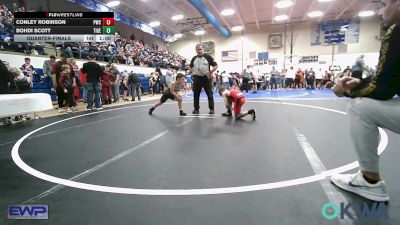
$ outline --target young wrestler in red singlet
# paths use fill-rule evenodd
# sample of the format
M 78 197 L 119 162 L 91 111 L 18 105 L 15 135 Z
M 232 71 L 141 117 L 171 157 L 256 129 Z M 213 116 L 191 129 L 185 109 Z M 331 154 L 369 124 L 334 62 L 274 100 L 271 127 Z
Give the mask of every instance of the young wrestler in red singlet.
M 224 102 L 227 109 L 227 112 L 222 114 L 224 116 L 232 116 L 232 110 L 231 112 L 232 107 L 232 103 L 234 104 L 234 108 L 235 118 L 239 119 L 247 115 L 251 115 L 253 120 L 255 120 L 256 116 L 255 109 L 251 109 L 245 112 L 241 112 L 241 109 L 245 102 L 245 97 L 243 93 L 238 89 L 236 88 L 232 88 L 228 90 L 223 87 L 221 87 L 219 91 L 220 96 L 224 97 Z

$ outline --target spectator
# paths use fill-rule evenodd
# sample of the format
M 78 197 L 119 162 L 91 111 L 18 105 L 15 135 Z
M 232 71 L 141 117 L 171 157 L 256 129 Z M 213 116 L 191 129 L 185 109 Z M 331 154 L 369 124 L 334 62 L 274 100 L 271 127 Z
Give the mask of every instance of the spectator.
M 301 69 L 299 67 L 295 75 L 295 86 L 296 90 L 298 88 L 303 88 L 303 83 L 304 75 Z
M 74 56 L 72 50 L 72 43 L 66 42 L 65 42 L 63 46 L 63 51 L 67 56 L 69 58 L 73 58 Z
M 164 88 L 167 87 L 168 87 L 166 76 L 163 75 L 161 71 L 160 67 L 157 67 L 155 71 L 157 74 L 158 72 L 158 76 L 161 77 L 161 82 L 163 83 L 160 83 L 161 89 L 162 94 L 164 92 Z
M 120 73 L 117 68 L 115 64 L 111 64 L 109 71 L 112 76 L 111 77 L 112 84 L 111 85 L 111 90 L 112 96 L 115 102 L 119 101 L 120 95 L 119 91 L 120 87 Z
M 307 89 L 311 90 L 315 89 L 314 85 L 315 79 L 315 73 L 312 68 L 309 69 L 311 70 L 307 72 L 306 77 Z
M 89 62 L 83 64 L 82 72 L 87 74 L 87 84 L 88 88 L 87 103 L 87 109 L 88 111 L 97 110 L 101 110 L 103 109 L 101 104 L 100 97 L 100 77 L 103 73 L 103 70 L 100 65 L 95 62 L 96 60 L 96 56 L 93 52 L 89 56 Z M 96 96 L 94 98 L 95 102 L 95 109 L 93 109 L 93 94 Z
M 60 80 L 59 84 L 60 88 L 64 91 L 62 92 L 67 95 L 68 103 L 68 107 L 66 111 L 67 112 L 71 112 L 76 110 L 75 106 L 74 89 L 76 86 L 76 81 L 74 73 L 71 70 L 71 65 L 67 64 L 61 65 Z
M 9 88 L 11 80 L 11 75 L 5 63 L 1 60 L 0 61 L 0 94 L 9 94 L 10 92 L 10 88 Z
M 190 73 L 186 73 L 185 78 L 186 76 L 186 86 L 185 90 L 188 94 L 192 89 L 192 82 L 193 84 L 192 75 Z
M 135 36 L 133 32 L 130 36 L 130 40 L 133 41 L 131 40 L 135 40 Z
M 250 70 L 250 66 L 248 65 L 246 69 L 244 69 L 242 76 L 242 82 L 243 88 L 246 92 L 247 93 L 248 93 L 249 87 L 249 83 L 251 75 L 252 77 Z
M 14 83 L 14 75 L 9 71 L 8 64 L 7 62 L 2 62 L 4 61 L 0 60 L 0 94 L 8 94 L 15 93 L 11 91 L 11 86 L 15 86 Z M 15 123 L 13 119 L 11 117 L 7 117 L 7 118 L 2 119 L 4 125 L 11 125 Z
M 122 74 L 121 78 L 121 82 L 123 93 L 123 100 L 126 101 L 130 101 L 127 98 L 129 90 L 128 83 L 127 85 L 128 80 L 128 76 L 129 76 L 128 72 L 125 70 Z
M 164 91 L 164 84 L 163 77 L 162 75 L 158 75 L 157 77 L 158 91 L 158 92 L 162 94 Z M 176 77 L 175 75 L 174 77 Z
M 90 52 L 89 48 L 89 44 L 88 43 L 84 43 L 82 47 L 81 48 L 81 55 L 82 59 L 88 59 L 89 54 Z
M 231 88 L 230 87 L 229 80 L 229 75 L 225 72 L 227 71 L 223 71 L 221 74 L 222 80 L 222 86 L 226 88 L 227 89 Z
M 103 104 L 111 104 L 111 91 L 112 77 L 115 75 L 113 75 L 109 72 L 110 70 L 110 66 L 107 66 L 104 71 L 100 78 L 102 87 L 101 91 L 102 91 Z
M 50 79 L 52 91 L 55 89 L 53 88 L 52 84 L 51 69 L 54 63 L 55 63 L 56 58 L 53 54 L 52 56 L 51 54 L 50 59 L 44 61 L 43 68 L 43 76 L 41 78 L 41 83 L 47 76 Z
M 129 86 L 130 84 L 131 96 L 132 97 L 131 101 L 135 101 L 136 94 L 138 97 L 138 101 L 141 101 L 141 95 L 140 84 L 140 80 L 137 74 L 132 72 L 129 74 L 128 81 Z
M 36 74 L 34 67 L 30 64 L 30 58 L 26 58 L 24 59 L 25 63 L 21 66 L 22 71 L 25 76 L 29 76 L 32 81 L 33 79 L 33 74 Z
M 61 53 L 60 58 L 61 59 L 53 64 L 52 73 L 53 86 L 56 87 L 57 98 L 58 102 L 58 108 L 60 113 L 65 111 L 64 110 L 64 103 L 67 99 L 67 95 L 59 84 L 60 84 L 61 74 L 63 64 L 64 65 L 69 65 L 70 67 L 70 71 L 69 69 L 70 76 L 74 76 L 73 70 L 72 66 L 68 63 L 67 59 L 67 55 L 65 53 Z
M 169 67 L 168 66 L 168 70 L 167 70 L 165 79 L 166 81 L 166 86 L 170 86 L 169 85 L 173 80 L 174 82 L 174 76 L 173 78 L 174 73 L 173 68 Z
M 75 101 L 74 102 L 74 108 L 72 109 L 76 110 L 77 103 L 78 103 L 80 98 L 79 93 L 79 87 L 83 87 L 82 86 L 80 79 L 80 69 L 78 65 L 77 66 L 76 61 L 73 57 L 72 59 L 69 59 L 69 64 L 72 66 L 75 80 L 76 82 L 76 84 L 74 88 L 74 93 L 73 93 Z
M 277 86 L 279 78 L 279 76 L 278 78 L 279 74 L 278 70 L 275 69 L 275 66 L 273 66 L 271 72 L 270 71 L 271 77 L 271 90 L 274 89 L 276 90 L 277 88 Z
M 31 88 L 33 87 L 33 83 L 30 77 L 29 76 L 25 76 L 22 71 L 18 68 L 10 68 L 10 72 L 14 78 L 14 81 L 17 92 L 15 93 L 22 94 L 26 94 L 31 93 Z M 30 116 L 24 115 L 19 115 L 21 116 L 16 116 L 15 119 L 16 121 L 21 120 L 26 120 L 24 119 L 30 120 L 31 118 Z M 33 114 L 35 119 L 39 119 L 40 118 L 37 113 L 35 113 Z
M 87 76 L 86 74 L 82 72 L 82 67 L 79 71 L 79 75 L 81 84 L 83 89 L 82 92 L 83 97 L 82 95 L 83 101 L 85 103 L 87 103 Z
M 251 84 L 252 89 L 252 93 L 257 93 L 258 88 L 257 85 L 258 85 L 259 73 L 258 71 L 253 71 L 251 74 L 251 78 L 252 86 Z
M 282 69 L 282 71 L 279 75 L 279 79 L 280 83 L 279 83 L 281 88 L 286 88 L 286 77 L 287 71 L 286 69 Z
M 289 70 L 287 71 L 286 78 L 286 87 L 293 88 L 294 78 L 295 80 L 295 75 L 296 71 L 295 71 L 294 67 L 291 66 Z M 321 78 L 322 80 L 322 77 Z

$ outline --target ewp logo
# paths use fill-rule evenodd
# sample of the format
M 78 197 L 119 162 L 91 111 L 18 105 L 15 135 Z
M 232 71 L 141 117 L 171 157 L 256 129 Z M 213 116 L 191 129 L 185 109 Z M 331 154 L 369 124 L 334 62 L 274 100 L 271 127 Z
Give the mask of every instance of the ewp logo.
M 324 204 L 322 208 L 322 216 L 328 220 L 332 220 L 336 218 L 340 213 L 340 219 L 345 219 L 346 216 L 349 219 L 389 219 L 389 216 L 387 208 L 384 202 L 373 202 L 370 209 L 367 203 L 356 203 L 352 204 L 348 202 L 346 206 L 345 203 L 340 203 L 340 212 L 337 205 L 331 202 L 327 202 L 329 203 Z M 354 211 L 355 215 L 350 212 Z
M 12 205 L 8 206 L 8 219 L 48 219 L 48 206 L 46 205 Z

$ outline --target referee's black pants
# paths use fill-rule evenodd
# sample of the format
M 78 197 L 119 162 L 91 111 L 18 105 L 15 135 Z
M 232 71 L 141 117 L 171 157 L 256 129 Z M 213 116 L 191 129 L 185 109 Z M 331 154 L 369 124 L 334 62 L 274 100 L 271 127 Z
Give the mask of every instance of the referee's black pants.
M 214 102 L 212 88 L 212 80 L 210 79 L 206 76 L 198 76 L 194 75 L 193 78 L 193 83 L 192 88 L 194 95 L 194 108 L 195 110 L 199 110 L 200 106 L 199 105 L 200 94 L 203 87 L 207 95 L 208 99 L 209 108 L 210 110 L 214 110 Z
M 246 92 L 247 93 L 248 93 L 249 87 L 249 83 L 250 79 L 247 77 L 243 77 L 242 79 L 243 87 Z

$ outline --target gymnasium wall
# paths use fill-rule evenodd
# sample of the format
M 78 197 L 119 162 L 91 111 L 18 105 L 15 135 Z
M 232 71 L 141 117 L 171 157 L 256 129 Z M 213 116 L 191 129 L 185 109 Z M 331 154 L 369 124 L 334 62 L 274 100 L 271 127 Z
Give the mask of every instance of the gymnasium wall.
M 294 40 L 293 55 L 302 56 L 319 56 L 319 62 L 311 64 L 305 64 L 293 65 L 297 67 L 305 68 L 309 67 L 327 69 L 332 63 L 332 53 L 334 50 L 334 65 L 338 65 L 343 68 L 353 63 L 358 56 L 362 53 L 366 55 L 365 60 L 368 66 L 375 66 L 378 60 L 380 45 L 380 41 L 376 39 L 380 32 L 380 21 L 377 17 L 376 18 L 361 19 L 360 24 L 360 38 L 359 43 L 347 45 L 347 49 L 341 49 L 337 46 L 334 47 L 321 45 L 315 46 L 311 46 L 311 23 L 296 24 L 294 27 Z M 266 32 L 244 32 L 243 36 L 234 32 L 230 38 L 226 39 L 214 32 L 205 35 L 201 37 L 201 41 L 213 41 L 215 44 L 215 50 L 214 57 L 219 65 L 219 71 L 239 72 L 248 65 L 254 65 L 254 59 L 249 58 L 249 51 L 265 52 L 269 52 L 269 58 L 275 58 L 279 61 L 276 67 L 283 68 L 284 62 L 285 48 L 271 49 L 268 48 L 268 38 L 270 33 L 284 33 L 284 26 L 276 26 Z M 195 45 L 199 42 L 199 38 L 189 33 L 187 38 L 169 44 L 167 50 L 176 52 L 190 59 L 196 54 L 195 49 Z M 239 54 L 239 60 L 234 62 L 221 62 L 221 51 L 238 50 Z M 266 65 L 258 67 L 261 70 L 269 70 L 271 66 Z M 286 45 L 286 55 L 290 55 L 290 48 L 287 40 Z

